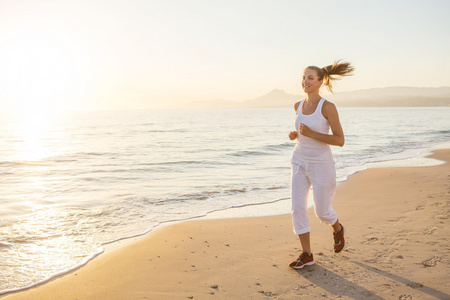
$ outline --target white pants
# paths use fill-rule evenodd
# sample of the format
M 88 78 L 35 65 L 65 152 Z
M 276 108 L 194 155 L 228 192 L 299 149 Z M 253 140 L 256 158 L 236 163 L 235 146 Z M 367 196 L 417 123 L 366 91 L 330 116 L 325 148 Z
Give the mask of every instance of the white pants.
M 298 235 L 310 232 L 310 229 L 307 210 L 308 196 L 311 185 L 313 186 L 314 207 L 316 216 L 324 223 L 330 225 L 335 224 L 338 219 L 337 215 L 333 209 L 332 204 L 336 188 L 336 174 L 334 162 L 328 163 L 308 163 L 302 162 L 298 164 L 293 162 L 291 166 L 291 180 L 292 178 L 291 187 L 292 211 L 291 211 L 294 233 Z

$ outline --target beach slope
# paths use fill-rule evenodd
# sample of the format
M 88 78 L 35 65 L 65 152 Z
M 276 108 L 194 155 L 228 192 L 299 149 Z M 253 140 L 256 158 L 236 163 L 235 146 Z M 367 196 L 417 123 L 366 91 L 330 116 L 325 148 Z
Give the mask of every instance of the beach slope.
M 449 253 L 450 247 L 448 239 L 450 188 L 450 150 L 438 150 L 431 157 L 448 162 L 439 166 L 371 169 L 356 174 L 338 186 L 334 207 L 346 229 L 347 249 L 338 255 L 332 252 L 332 234 L 330 228 L 321 224 L 311 211 L 312 244 L 316 264 L 297 271 L 290 269 L 287 265 L 300 254 L 298 238 L 293 234 L 289 215 L 235 219 L 204 220 L 190 221 L 164 227 L 133 243 L 102 255 L 81 268 L 33 289 L 0 297 L 4 300 L 31 299 L 240 299 L 317 299 L 325 298 L 356 299 L 450 299 Z

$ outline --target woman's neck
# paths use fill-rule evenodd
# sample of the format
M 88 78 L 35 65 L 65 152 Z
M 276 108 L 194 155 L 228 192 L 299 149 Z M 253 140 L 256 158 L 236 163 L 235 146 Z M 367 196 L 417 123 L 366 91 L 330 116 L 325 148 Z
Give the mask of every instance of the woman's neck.
M 306 99 L 306 101 L 312 103 L 316 103 L 320 101 L 322 97 L 320 96 L 318 92 L 317 93 L 313 93 L 307 94 Z

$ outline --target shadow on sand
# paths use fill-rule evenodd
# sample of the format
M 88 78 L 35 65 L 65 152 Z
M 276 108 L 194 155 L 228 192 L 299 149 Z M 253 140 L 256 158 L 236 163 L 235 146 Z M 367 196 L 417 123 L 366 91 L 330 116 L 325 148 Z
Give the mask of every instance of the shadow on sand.
M 309 266 L 297 271 L 298 274 L 308 280 L 315 285 L 336 296 L 345 296 L 357 299 L 365 299 L 369 300 L 376 299 L 385 299 L 358 285 L 327 269 L 320 265 L 316 264 L 315 265 Z M 439 299 L 450 299 L 450 295 L 424 285 L 390 273 L 367 265 L 363 263 L 355 261 L 351 261 L 356 265 L 370 271 L 395 281 Z
M 311 282 L 315 285 L 323 289 L 328 292 L 337 296 L 345 296 L 350 297 L 356 299 L 366 299 L 370 300 L 375 299 L 385 300 L 372 292 L 354 283 L 331 271 L 318 264 L 314 264 L 314 265 L 306 267 L 297 271 L 297 273 L 305 278 Z
M 440 299 L 450 299 L 450 295 L 437 290 L 430 287 L 424 286 L 424 285 L 399 276 L 367 265 L 356 261 L 351 262 L 355 264 L 368 270 L 398 282 L 414 289 L 416 289 L 422 292 L 437 298 Z

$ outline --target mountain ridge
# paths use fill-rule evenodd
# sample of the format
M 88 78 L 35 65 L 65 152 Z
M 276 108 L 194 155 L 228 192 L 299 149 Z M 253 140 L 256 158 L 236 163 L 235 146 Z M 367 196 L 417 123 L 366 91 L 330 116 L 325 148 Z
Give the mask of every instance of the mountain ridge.
M 335 93 L 323 97 L 333 102 L 340 107 L 445 107 L 450 106 L 450 87 L 446 86 L 438 87 L 418 87 L 395 86 L 391 87 L 375 88 Z M 277 108 L 292 107 L 294 103 L 303 99 L 306 95 L 295 95 L 289 94 L 280 89 L 274 89 L 269 92 L 256 98 L 243 101 L 232 101 L 221 99 L 214 100 L 198 101 L 189 103 L 189 108 Z

